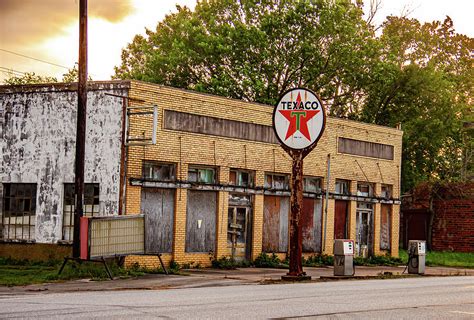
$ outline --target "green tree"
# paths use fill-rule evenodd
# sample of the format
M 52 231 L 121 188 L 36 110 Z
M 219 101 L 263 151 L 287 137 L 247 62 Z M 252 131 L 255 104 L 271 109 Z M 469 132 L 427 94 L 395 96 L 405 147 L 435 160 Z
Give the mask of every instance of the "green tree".
M 472 124 L 473 39 L 455 33 L 451 19 L 422 24 L 415 19 L 389 17 L 381 27 L 381 36 L 376 36 L 374 27 L 363 19 L 362 1 L 339 0 L 289 1 L 265 0 L 216 0 L 199 2 L 194 11 L 178 6 L 177 11 L 158 23 L 155 31 L 147 30 L 145 37 L 138 35 L 122 52 L 122 64 L 115 68 L 115 78 L 141 80 L 251 101 L 273 104 L 285 90 L 298 86 L 309 87 L 320 94 L 331 115 L 391 126 L 401 123 L 404 131 L 402 162 L 402 190 L 408 190 L 422 180 L 437 179 L 453 180 L 465 178 L 472 175 Z
M 474 75 L 472 69 L 473 39 L 455 33 L 451 19 L 447 17 L 443 23 L 436 21 L 431 23 L 421 24 L 415 19 L 389 17 L 383 27 L 383 33 L 379 40 L 382 45 L 380 60 L 373 68 L 365 90 L 367 97 L 359 117 L 363 121 L 392 126 L 401 123 L 404 131 L 402 161 L 402 178 L 404 190 L 409 190 L 421 181 L 437 179 L 448 180 L 466 179 L 472 172 L 472 131 L 463 129 L 472 111 L 472 81 Z
M 33 72 L 29 72 L 25 73 L 21 76 L 15 76 L 13 75 L 3 81 L 7 85 L 17 85 L 36 84 L 53 83 L 64 82 L 62 83 L 78 82 L 78 70 L 76 64 L 74 67 L 68 70 L 68 72 L 64 73 L 61 81 L 58 81 L 57 77 L 43 76 L 37 75 Z M 87 80 L 92 81 L 92 79 L 89 75 Z
M 377 49 L 372 27 L 365 22 L 361 5 L 357 5 L 348 0 L 331 1 L 327 0 L 306 1 L 248 0 L 237 1 L 222 0 L 218 1 L 200 1 L 194 11 L 178 6 L 178 11 L 168 16 L 158 24 L 155 31 L 147 30 L 147 37 L 138 36 L 122 51 L 122 64 L 115 68 L 115 78 L 136 79 L 185 88 L 251 101 L 273 104 L 284 91 L 295 86 L 304 86 L 319 92 L 330 108 L 331 114 L 342 116 L 357 111 L 361 97 L 360 85 L 372 60 L 377 57 Z
M 57 78 L 53 77 L 46 76 L 42 76 L 38 75 L 33 72 L 29 72 L 25 73 L 21 76 L 16 76 L 12 75 L 12 76 L 4 80 L 5 85 L 18 85 L 33 84 L 50 83 L 54 83 L 58 82 Z

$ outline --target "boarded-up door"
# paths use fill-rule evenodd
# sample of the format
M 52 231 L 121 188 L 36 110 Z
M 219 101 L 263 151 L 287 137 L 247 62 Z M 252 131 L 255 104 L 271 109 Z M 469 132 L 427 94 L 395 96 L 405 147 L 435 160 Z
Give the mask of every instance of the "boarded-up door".
M 289 203 L 289 197 L 265 196 L 264 201 L 264 210 L 263 233 L 263 243 L 262 248 L 263 252 L 288 252 L 288 225 Z
M 382 204 L 381 207 L 381 216 L 380 223 L 381 221 L 380 230 L 380 249 L 383 250 L 388 250 L 390 249 L 391 239 L 390 235 L 391 231 L 391 205 L 386 204 Z
M 348 201 L 340 200 L 336 200 L 335 202 L 335 206 L 334 229 L 334 239 L 347 239 L 348 237 L 347 229 L 348 205 Z
M 301 219 L 302 227 L 302 246 L 303 252 L 314 252 L 321 253 L 321 199 L 305 198 L 303 200 L 302 221 Z
M 207 253 L 211 251 L 215 252 L 216 230 L 217 198 L 217 192 L 188 190 L 187 199 L 186 237 L 186 252 L 205 252 Z
M 174 198 L 175 191 L 171 189 L 142 188 L 141 197 L 141 211 L 145 216 L 145 248 L 147 253 L 167 253 L 172 252 L 173 231 L 174 213 Z

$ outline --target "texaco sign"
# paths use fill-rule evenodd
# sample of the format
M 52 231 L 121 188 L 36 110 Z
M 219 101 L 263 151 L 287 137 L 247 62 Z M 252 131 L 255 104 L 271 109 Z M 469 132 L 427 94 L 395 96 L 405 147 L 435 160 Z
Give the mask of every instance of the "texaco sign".
M 295 88 L 284 93 L 274 108 L 273 117 L 273 125 L 277 136 L 281 143 L 288 148 L 297 150 L 308 149 L 314 146 L 321 136 L 325 128 L 326 117 L 324 109 L 321 101 L 315 93 L 307 89 L 299 88 Z

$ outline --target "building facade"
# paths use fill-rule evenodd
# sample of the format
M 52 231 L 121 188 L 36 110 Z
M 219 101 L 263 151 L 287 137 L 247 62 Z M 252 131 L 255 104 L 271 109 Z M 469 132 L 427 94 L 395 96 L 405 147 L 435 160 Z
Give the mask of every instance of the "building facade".
M 88 114 L 88 128 L 96 131 L 88 132 L 88 143 L 98 148 L 88 160 L 91 164 L 86 182 L 99 183 L 99 193 L 96 200 L 100 214 L 145 214 L 146 252 L 162 253 L 165 261 L 209 265 L 212 259 L 224 256 L 252 260 L 262 252 L 276 253 L 283 259 L 289 249 L 289 187 L 291 160 L 278 143 L 272 128 L 272 106 L 247 102 L 136 81 L 101 83 L 101 90 L 89 90 L 89 109 L 97 108 L 108 117 L 91 124 L 96 119 Z M 402 132 L 397 129 L 328 117 L 324 133 L 316 148 L 304 159 L 303 250 L 305 254 L 332 254 L 333 238 L 347 238 L 355 240 L 357 253 L 361 255 L 384 254 L 398 255 L 400 167 Z M 48 180 L 37 175 L 19 179 L 12 174 L 13 156 L 4 157 L 23 141 L 21 137 L 5 140 L 6 131 L 22 123 L 4 115 L 2 147 L 4 153 L 1 176 L 3 190 L 2 221 L 4 240 L 6 227 L 5 201 L 11 201 L 13 183 L 30 183 L 30 196 L 36 182 L 35 237 L 37 242 L 55 242 L 61 239 L 66 213 L 68 189 L 65 183 L 73 182 L 74 146 L 69 156 L 56 159 L 63 171 L 52 176 L 47 158 L 33 166 Z M 2 87 L 0 91 L 4 113 L 23 99 L 29 100 L 44 93 L 22 93 L 20 88 Z M 70 96 L 66 114 L 55 112 L 55 119 L 76 123 L 73 110 L 75 92 L 64 93 L 48 97 L 52 110 L 64 108 L 62 95 Z M 47 214 L 42 204 L 42 185 L 47 185 L 56 200 L 54 214 Z M 49 153 L 64 154 L 64 133 L 53 130 L 47 136 L 61 141 L 58 146 L 48 147 Z M 159 261 L 151 257 L 130 257 L 127 262 L 155 266 Z M 39 142 L 45 123 L 45 118 L 26 140 L 35 139 Z M 49 223 L 46 215 L 56 218 L 50 236 L 43 236 L 44 226 Z M 67 132 L 73 144 L 74 131 L 72 126 Z M 23 156 L 23 163 L 29 163 L 36 158 Z M 40 100 L 33 108 L 43 108 Z
M 2 196 L 0 208 L 1 222 L 0 238 L 5 242 L 49 243 L 66 242 L 72 241 L 74 202 L 74 175 L 77 104 L 77 86 L 70 84 L 51 85 L 0 86 L 0 112 L 2 121 L 0 128 L 0 192 Z M 107 82 L 89 85 L 88 99 L 85 164 L 85 215 L 110 215 L 119 213 L 119 188 L 121 161 L 122 127 L 122 100 L 106 94 L 122 95 L 126 93 L 127 84 Z

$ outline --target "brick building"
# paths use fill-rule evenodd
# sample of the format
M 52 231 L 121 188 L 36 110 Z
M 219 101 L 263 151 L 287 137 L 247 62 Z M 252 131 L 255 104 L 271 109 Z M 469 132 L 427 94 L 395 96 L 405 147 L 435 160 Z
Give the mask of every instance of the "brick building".
M 100 175 L 101 179 L 113 178 L 112 185 L 98 183 L 98 203 L 110 196 L 110 190 L 115 190 L 113 210 L 100 209 L 100 214 L 146 214 L 146 244 L 148 252 L 161 252 L 166 261 L 210 263 L 210 257 L 233 256 L 237 259 L 253 259 L 263 252 L 276 253 L 283 257 L 288 251 L 289 190 L 288 185 L 291 169 L 291 160 L 279 145 L 272 129 L 272 106 L 246 102 L 136 81 L 117 81 L 91 84 L 91 88 L 106 88 L 95 98 L 94 91 L 90 91 L 89 109 L 94 111 L 94 105 L 100 106 L 100 112 L 113 113 L 114 117 L 104 118 L 99 124 L 111 132 L 106 137 L 99 134 L 87 142 L 108 144 L 115 152 L 106 160 L 99 154 L 89 163 L 97 173 L 96 163 L 114 163 L 114 169 Z M 398 256 L 400 166 L 402 135 L 401 130 L 334 118 L 328 118 L 325 132 L 315 149 L 304 160 L 303 250 L 305 254 L 332 253 L 332 239 L 337 238 L 355 239 L 358 253 L 364 255 L 387 253 Z M 33 105 L 29 102 L 42 95 L 53 108 L 64 109 L 64 97 L 74 95 L 69 86 L 61 85 L 54 87 L 45 85 L 29 87 L 0 87 L 0 113 L 14 112 L 19 108 L 42 108 L 43 101 Z M 55 228 L 35 225 L 35 242 L 58 242 L 64 223 L 64 210 L 66 195 L 65 179 L 56 181 L 51 175 L 49 180 L 56 195 Z M 17 201 L 10 189 L 26 182 L 39 186 L 38 177 L 13 179 L 9 168 L 0 173 L 3 189 L 2 221 L 4 242 L 8 223 L 6 203 Z M 5 134 L 19 123 L 4 115 L 1 148 L 9 153 L 22 139 L 5 141 Z M 35 217 L 47 215 L 40 195 L 36 194 Z M 127 260 L 153 265 L 158 262 L 152 257 L 136 257 Z M 59 167 L 64 167 L 71 159 L 58 158 Z M 53 131 L 49 134 L 60 140 L 64 132 Z M 68 121 L 74 121 L 73 114 L 64 114 Z M 42 233 L 52 231 L 56 236 L 46 237 Z M 13 165 L 6 162 L 3 156 L 2 168 Z M 70 98 L 67 103 L 69 110 L 75 99 Z M 114 143 L 103 141 L 113 136 Z M 21 91 L 28 91 L 29 96 L 22 96 Z M 121 137 L 127 143 L 117 144 Z M 122 116 L 126 109 L 128 115 L 125 120 Z M 152 116 L 155 105 L 157 117 Z M 37 166 L 48 166 L 47 162 Z

